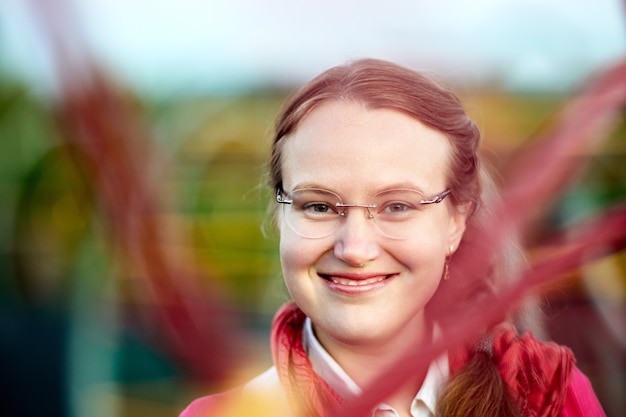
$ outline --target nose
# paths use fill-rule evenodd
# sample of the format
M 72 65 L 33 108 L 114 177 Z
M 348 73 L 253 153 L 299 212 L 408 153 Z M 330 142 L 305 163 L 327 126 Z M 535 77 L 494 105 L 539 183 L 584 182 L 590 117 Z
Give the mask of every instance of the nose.
M 334 256 L 352 266 L 363 266 L 368 262 L 377 258 L 380 254 L 381 249 L 378 243 L 378 234 L 371 220 L 367 209 L 364 210 L 364 215 L 353 207 L 350 211 L 345 213 L 344 219 L 337 233 L 336 241 L 334 247 Z

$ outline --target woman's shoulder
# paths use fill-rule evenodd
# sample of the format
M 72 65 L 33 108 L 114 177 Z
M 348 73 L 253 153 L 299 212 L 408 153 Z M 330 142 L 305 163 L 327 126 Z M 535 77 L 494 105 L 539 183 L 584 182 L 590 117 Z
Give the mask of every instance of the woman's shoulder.
M 194 400 L 183 410 L 179 417 L 203 417 L 213 415 L 219 415 L 222 409 L 224 409 L 226 405 L 232 401 L 234 397 L 238 396 L 238 390 L 232 390 L 226 392 L 205 396 Z
M 572 351 L 567 347 L 551 341 L 538 340 L 531 332 L 519 334 L 512 325 L 504 324 L 497 327 L 476 342 L 453 353 L 450 357 L 450 367 L 452 375 L 461 370 L 478 351 L 489 354 L 501 377 L 508 387 L 510 392 L 518 401 L 526 413 L 532 415 L 547 415 L 580 416 L 588 414 L 575 414 L 576 410 L 585 410 L 583 404 L 589 404 L 592 410 L 601 410 L 588 415 L 603 416 L 602 410 L 592 388 L 584 374 L 576 366 L 576 360 Z M 570 414 L 559 414 L 563 411 Z
M 498 367 L 505 380 L 514 379 L 518 374 L 532 372 L 550 373 L 554 376 L 559 375 L 567 377 L 573 368 L 575 361 L 574 355 L 569 348 L 550 341 L 542 341 L 534 337 L 530 331 L 520 335 L 511 324 L 502 324 L 493 329 L 487 334 L 477 339 L 472 343 L 453 351 L 450 357 L 451 372 L 454 373 L 464 367 L 477 352 L 487 353 Z
M 547 376 L 551 379 L 561 379 L 564 384 L 568 382 L 575 365 L 575 358 L 573 352 L 567 347 L 551 341 L 543 341 L 535 338 L 531 332 L 520 334 L 511 326 L 502 326 L 493 331 L 492 346 L 492 356 L 506 379 L 515 377 L 518 373 L 540 373 Z
M 525 399 L 526 405 L 533 409 L 540 410 L 553 410 L 563 416 L 605 416 L 601 406 L 588 379 L 576 365 L 576 360 L 572 351 L 567 347 L 551 341 L 543 341 L 536 338 L 529 332 L 520 335 L 514 329 L 505 327 L 497 330 L 494 334 L 492 351 L 493 359 L 496 364 L 503 379 L 517 396 Z
M 267 416 L 277 416 L 288 415 L 288 406 L 286 396 L 282 388 L 275 368 L 271 367 L 242 386 L 221 393 L 209 395 L 196 399 L 181 413 L 179 417 L 240 416 L 244 415 Z
M 562 413 L 562 417 L 603 417 L 606 415 L 599 401 L 587 376 L 581 371 L 575 367 L 572 373 L 572 377 L 568 387 L 566 399 Z
M 280 383 L 277 371 L 274 365 L 262 373 L 252 379 L 243 386 L 243 389 L 249 391 L 272 390 L 280 388 Z

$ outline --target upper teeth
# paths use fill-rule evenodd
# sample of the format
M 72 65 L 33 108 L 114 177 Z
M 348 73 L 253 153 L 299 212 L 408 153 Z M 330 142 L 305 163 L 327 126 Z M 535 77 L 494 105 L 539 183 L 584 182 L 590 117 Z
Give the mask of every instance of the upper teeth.
M 343 285 L 355 286 L 372 284 L 384 280 L 387 276 L 380 276 L 362 280 L 354 280 L 350 279 L 342 278 L 331 277 L 331 282 Z

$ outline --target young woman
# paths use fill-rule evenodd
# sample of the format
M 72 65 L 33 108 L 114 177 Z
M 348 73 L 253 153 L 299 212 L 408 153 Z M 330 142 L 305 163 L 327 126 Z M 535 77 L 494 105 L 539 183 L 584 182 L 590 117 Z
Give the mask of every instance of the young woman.
M 445 309 L 449 318 L 492 291 L 511 272 L 512 258 L 495 259 L 478 284 L 462 287 L 467 278 L 455 263 L 455 254 L 477 245 L 473 231 L 484 218 L 490 184 L 477 156 L 480 134 L 455 95 L 418 73 L 380 60 L 361 60 L 325 71 L 293 94 L 278 118 L 270 162 L 269 183 L 276 197 L 276 220 L 280 233 L 280 254 L 284 280 L 293 301 L 281 308 L 274 320 L 271 337 L 274 367 L 237 390 L 196 400 L 182 413 L 181 417 L 238 415 L 323 416 L 338 412 L 340 406 L 361 399 L 362 389 L 384 384 L 379 377 L 390 369 L 402 378 L 371 410 L 370 416 L 600 416 L 604 414 L 587 380 L 575 366 L 573 356 L 567 348 L 537 341 L 528 333 L 520 337 L 510 323 L 486 329 L 480 343 L 462 343 L 428 363 L 398 367 L 398 360 L 442 338 L 440 312 Z

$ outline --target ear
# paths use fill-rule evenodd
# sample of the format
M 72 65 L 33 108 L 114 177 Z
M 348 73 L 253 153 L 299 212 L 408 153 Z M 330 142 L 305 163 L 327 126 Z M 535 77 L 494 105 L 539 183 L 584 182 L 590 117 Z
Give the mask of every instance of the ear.
M 447 255 L 452 255 L 456 250 L 458 248 L 466 229 L 467 219 L 471 209 L 472 203 L 467 203 L 455 207 L 451 209 L 451 215 L 448 227 L 448 237 L 447 246 L 451 252 Z

